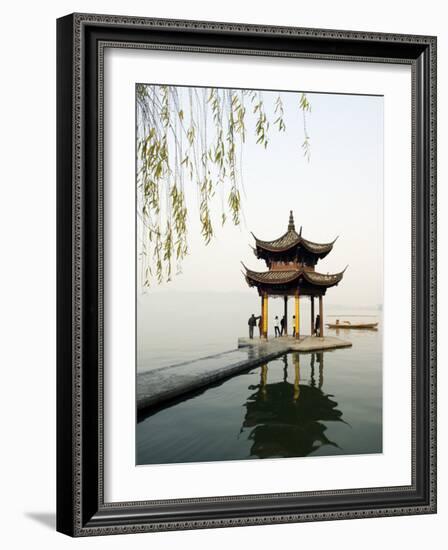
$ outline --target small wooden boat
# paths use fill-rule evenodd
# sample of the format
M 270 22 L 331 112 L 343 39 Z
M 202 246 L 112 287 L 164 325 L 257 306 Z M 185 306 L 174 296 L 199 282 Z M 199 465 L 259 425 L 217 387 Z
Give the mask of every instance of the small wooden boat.
M 328 323 L 325 325 L 329 328 L 344 329 L 377 329 L 378 322 L 370 323 L 352 323 L 349 321 L 344 321 L 340 322 L 338 321 L 335 323 Z

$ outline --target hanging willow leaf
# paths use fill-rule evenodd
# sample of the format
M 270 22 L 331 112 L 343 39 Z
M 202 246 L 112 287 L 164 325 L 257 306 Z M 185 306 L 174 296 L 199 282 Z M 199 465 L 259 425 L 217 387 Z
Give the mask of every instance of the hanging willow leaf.
M 311 149 L 310 138 L 308 134 L 307 127 L 307 118 L 306 120 L 307 113 L 311 111 L 311 106 L 306 96 L 306 94 L 302 93 L 299 103 L 299 106 L 302 111 L 303 115 L 303 124 L 304 140 L 302 144 L 303 153 L 308 162 L 310 161 L 311 153 Z
M 277 114 L 278 115 L 275 121 L 274 120 L 274 125 L 277 125 L 278 131 L 283 132 L 286 130 L 286 125 L 284 121 L 284 112 L 283 103 L 280 95 L 279 95 L 275 103 L 275 114 Z

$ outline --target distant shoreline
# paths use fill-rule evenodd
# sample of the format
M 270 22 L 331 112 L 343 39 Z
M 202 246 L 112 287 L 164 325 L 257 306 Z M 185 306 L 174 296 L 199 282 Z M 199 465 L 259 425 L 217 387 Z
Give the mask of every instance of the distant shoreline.
M 327 314 L 326 317 L 376 317 L 379 315 L 371 314 Z

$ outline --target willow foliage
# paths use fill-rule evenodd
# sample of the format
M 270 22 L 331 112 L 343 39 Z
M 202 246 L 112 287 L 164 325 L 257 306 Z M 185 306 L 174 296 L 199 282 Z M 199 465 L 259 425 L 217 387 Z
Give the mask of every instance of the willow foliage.
M 173 86 L 138 84 L 136 90 L 137 112 L 137 166 L 138 208 L 141 229 L 142 273 L 142 286 L 149 286 L 154 282 L 170 281 L 174 273 L 180 273 L 182 262 L 188 252 L 186 188 L 195 185 L 198 204 L 200 230 L 205 243 L 209 243 L 214 235 L 216 223 L 224 225 L 229 218 L 234 225 L 241 224 L 242 206 L 241 156 L 244 144 L 248 138 L 248 117 L 255 130 L 254 142 L 266 150 L 272 125 L 280 134 L 286 130 L 282 97 L 280 92 L 269 117 L 266 111 L 262 92 L 258 91 L 211 88 L 185 88 Z M 301 95 L 297 106 L 303 117 L 304 140 L 301 147 L 308 161 L 310 156 L 310 140 L 306 125 L 306 115 L 312 109 L 305 93 Z M 212 214 L 212 202 L 217 192 L 221 198 L 218 220 Z

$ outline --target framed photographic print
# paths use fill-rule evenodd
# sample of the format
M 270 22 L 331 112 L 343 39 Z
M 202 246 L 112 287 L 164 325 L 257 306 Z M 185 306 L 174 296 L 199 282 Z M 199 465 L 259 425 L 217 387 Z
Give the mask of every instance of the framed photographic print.
M 58 19 L 58 167 L 58 454 L 57 529 L 71 536 L 80 536 L 430 513 L 436 512 L 436 37 L 79 14 Z

